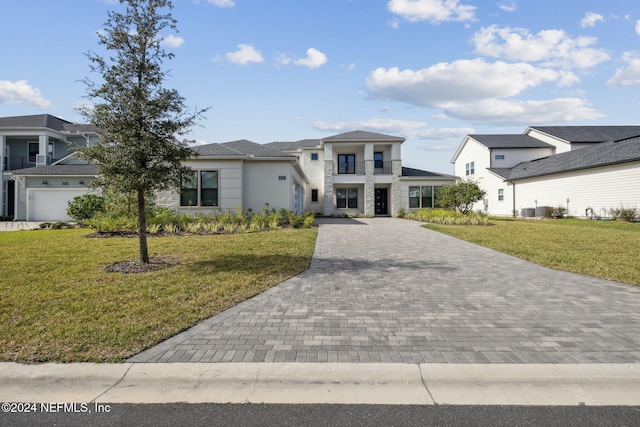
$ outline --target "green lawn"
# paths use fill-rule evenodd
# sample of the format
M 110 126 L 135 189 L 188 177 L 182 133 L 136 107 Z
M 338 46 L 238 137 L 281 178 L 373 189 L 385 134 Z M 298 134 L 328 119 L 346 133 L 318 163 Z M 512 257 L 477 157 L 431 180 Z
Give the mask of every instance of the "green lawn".
M 148 239 L 150 254 L 178 258 L 180 265 L 153 272 L 135 274 L 107 273 L 103 268 L 113 263 L 137 258 L 137 238 L 86 238 L 87 230 L 21 231 L 0 233 L 0 322 L 2 329 L 0 336 L 0 361 L 41 362 L 77 362 L 81 361 L 110 362 L 121 361 L 201 321 L 263 291 L 308 268 L 313 252 L 317 229 L 285 229 L 267 232 L 225 235 L 161 237 Z
M 592 221 L 577 219 L 547 220 L 504 220 L 492 218 L 493 226 L 456 226 L 424 225 L 428 228 L 552 268 L 636 285 L 640 285 L 640 224 Z

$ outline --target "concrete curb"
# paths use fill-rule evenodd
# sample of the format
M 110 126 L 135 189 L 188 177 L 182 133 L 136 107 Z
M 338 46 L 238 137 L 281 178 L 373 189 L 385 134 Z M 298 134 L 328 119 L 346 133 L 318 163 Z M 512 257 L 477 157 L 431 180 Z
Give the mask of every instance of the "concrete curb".
M 0 368 L 0 402 L 159 403 L 180 402 L 203 403 L 278 403 L 401 404 L 423 405 L 438 404 L 463 405 L 472 404 L 495 405 L 640 405 L 640 364 L 538 365 L 506 364 L 500 365 L 426 364 L 371 364 L 237 363 L 202 364 L 190 363 L 162 364 L 66 364 L 25 365 L 14 363 L 1 363 Z

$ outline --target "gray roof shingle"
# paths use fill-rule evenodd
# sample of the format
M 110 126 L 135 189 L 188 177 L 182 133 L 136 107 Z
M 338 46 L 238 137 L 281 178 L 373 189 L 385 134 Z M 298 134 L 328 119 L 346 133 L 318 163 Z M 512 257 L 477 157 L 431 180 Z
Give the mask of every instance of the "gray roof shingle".
M 309 148 L 320 147 L 321 140 L 317 139 L 302 139 L 304 140 L 290 142 L 278 141 L 265 144 L 264 145 L 271 148 L 282 151 L 295 151 L 301 148 Z
M 553 146 L 530 136 L 519 134 L 476 134 L 468 136 L 486 147 L 491 149 L 504 148 L 553 148 Z
M 71 164 L 67 165 L 52 165 L 14 170 L 10 172 L 12 175 L 27 176 L 97 176 L 99 171 L 99 165 L 91 164 Z
M 97 131 L 95 126 L 88 124 L 76 124 L 48 114 L 42 114 L 38 115 L 19 116 L 9 117 L 0 117 L 0 128 L 47 128 L 58 131 L 77 132 L 93 132 Z
M 452 178 L 456 176 L 439 173 L 406 167 L 402 167 L 402 177 L 429 177 Z
M 615 141 L 619 141 L 640 136 L 640 126 L 532 126 L 531 128 L 562 139 L 569 142 L 580 143 L 597 143 Z
M 244 154 L 218 143 L 213 143 L 209 144 L 192 147 L 190 148 L 201 156 L 206 157 L 244 157 Z
M 605 142 L 592 146 L 554 155 L 548 157 L 521 163 L 512 168 L 508 176 L 500 175 L 509 180 L 515 180 L 560 173 L 630 162 L 640 161 L 640 137 L 631 139 L 614 142 Z
M 399 137 L 393 136 L 377 133 L 359 130 L 354 131 L 328 137 L 323 139 L 323 141 L 345 141 L 349 140 L 360 141 L 398 141 L 402 142 L 406 139 Z
M 287 154 L 273 148 L 247 140 L 238 140 L 221 144 L 226 147 L 247 155 L 257 157 L 267 158 L 271 157 L 276 158 L 293 158 L 294 156 Z

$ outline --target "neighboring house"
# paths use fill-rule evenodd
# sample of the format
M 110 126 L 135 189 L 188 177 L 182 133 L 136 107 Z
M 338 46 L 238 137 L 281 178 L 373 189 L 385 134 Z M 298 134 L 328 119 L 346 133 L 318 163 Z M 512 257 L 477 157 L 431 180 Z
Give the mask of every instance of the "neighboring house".
M 312 140 L 307 139 L 295 142 L 274 142 L 265 145 L 296 156 L 309 181 L 308 189 L 305 193 L 305 208 L 323 215 L 362 214 L 368 216 L 396 214 L 400 209 L 406 210 L 424 207 L 434 207 L 439 186 L 455 183 L 456 178 L 451 175 L 442 174 L 402 167 L 401 154 L 401 145 L 406 139 L 398 137 L 363 131 L 353 131 L 322 139 Z
M 74 145 L 85 145 L 98 139 L 95 129 L 89 125 L 80 125 L 46 114 L 38 115 L 0 118 L 0 171 L 2 171 L 0 199 L 0 216 L 12 216 L 20 220 L 68 219 L 66 212 L 67 201 L 77 195 L 87 193 L 87 183 L 96 176 L 96 166 L 78 165 L 78 161 L 73 158 Z
M 546 207 L 565 207 L 571 216 L 586 217 L 588 210 L 598 216 L 605 216 L 610 209 L 621 207 L 640 208 L 640 126 L 543 126 L 526 128 L 524 134 L 508 135 L 466 135 L 452 159 L 455 175 L 475 180 L 487 193 L 486 198 L 475 205 L 473 209 L 481 209 L 493 215 L 513 215 L 514 211 L 524 216 L 542 216 Z
M 157 205 L 194 214 L 208 214 L 242 208 L 258 211 L 264 208 L 287 209 L 300 213 L 307 210 L 326 215 L 359 214 L 370 216 L 395 214 L 401 209 L 405 210 L 435 206 L 439 187 L 456 181 L 454 176 L 401 167 L 401 148 L 404 138 L 363 131 L 354 131 L 322 139 L 262 144 L 243 140 L 192 147 L 199 154 L 184 164 L 193 170 L 192 174 L 183 178 L 181 189 L 158 192 L 156 201 Z M 90 144 L 98 139 L 97 132 L 88 125 L 76 125 L 49 115 L 0 118 L 0 146 L 7 155 L 4 161 L 2 212 L 19 220 L 39 221 L 69 219 L 66 213 L 67 204 L 73 197 L 90 192 L 89 183 L 97 176 L 99 167 L 75 158 L 72 144 L 81 145 Z

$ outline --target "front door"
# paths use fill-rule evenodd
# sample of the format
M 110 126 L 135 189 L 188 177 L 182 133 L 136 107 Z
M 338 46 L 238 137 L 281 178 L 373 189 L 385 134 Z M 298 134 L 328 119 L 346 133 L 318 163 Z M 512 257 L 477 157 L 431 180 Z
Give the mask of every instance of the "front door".
M 375 188 L 375 215 L 388 215 L 388 210 L 387 203 L 388 197 L 388 188 Z

